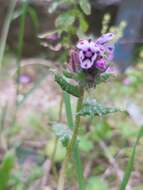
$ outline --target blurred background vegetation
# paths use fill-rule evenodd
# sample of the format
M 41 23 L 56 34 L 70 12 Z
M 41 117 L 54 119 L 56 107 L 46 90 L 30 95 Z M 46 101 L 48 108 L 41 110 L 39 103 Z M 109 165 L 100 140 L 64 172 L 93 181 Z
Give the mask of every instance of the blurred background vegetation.
M 62 92 L 56 84 L 50 70 L 62 71 L 67 65 L 69 49 L 74 46 L 78 40 L 88 36 L 96 39 L 99 35 L 110 31 L 115 33 L 118 40 L 115 51 L 115 58 L 114 63 L 116 76 L 108 82 L 97 87 L 97 88 L 86 93 L 87 97 L 95 98 L 108 105 L 114 105 L 128 110 L 129 115 L 118 113 L 100 118 L 82 118 L 82 126 L 79 137 L 80 141 L 79 147 L 81 151 L 81 157 L 83 161 L 87 190 L 101 190 L 118 189 L 121 180 L 125 171 L 139 128 L 143 123 L 143 111 L 142 107 L 143 103 L 143 90 L 142 86 L 143 80 L 143 44 L 142 46 L 143 27 L 142 23 L 143 17 L 143 2 L 139 0 L 134 1 L 128 0 L 90 0 L 10 0 L 0 0 L 0 31 L 1 35 L 0 40 L 0 164 L 0 190 L 52 190 L 56 189 L 57 179 L 58 173 L 65 154 L 65 149 L 59 141 L 56 153 L 53 160 L 55 137 L 52 127 L 53 123 L 60 121 L 66 124 L 65 109 L 62 97 Z M 143 149 L 142 151 L 143 140 L 141 139 L 137 148 L 135 161 L 133 171 L 126 190 L 143 190 L 143 158 Z M 67 179 L 66 190 L 74 190 L 78 189 L 74 172 L 70 163 L 67 172 Z M 75 98 L 71 98 L 74 113 Z

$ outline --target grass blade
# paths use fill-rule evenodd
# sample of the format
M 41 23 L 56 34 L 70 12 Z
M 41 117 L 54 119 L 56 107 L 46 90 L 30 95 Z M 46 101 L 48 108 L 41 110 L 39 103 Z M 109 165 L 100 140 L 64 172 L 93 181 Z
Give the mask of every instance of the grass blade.
M 0 42 L 0 68 L 2 67 L 4 54 L 6 45 L 7 38 L 9 30 L 10 25 L 12 18 L 13 13 L 16 5 L 17 0 L 11 0 L 10 5 L 9 3 L 9 8 L 8 13 L 5 20 L 4 25 L 2 29 L 1 37 Z
M 3 161 L 0 166 L 0 190 L 4 190 L 8 189 L 8 184 L 12 170 L 12 169 L 14 165 L 15 158 L 13 153 L 12 152 L 8 152 L 4 157 Z
M 70 95 L 66 92 L 64 92 L 64 100 L 65 104 L 66 112 L 67 121 L 69 128 L 73 128 L 74 126 L 72 115 L 72 111 L 70 99 Z
M 85 190 L 85 186 L 84 182 L 83 171 L 82 165 L 79 152 L 78 144 L 76 144 L 74 148 L 73 155 L 73 156 L 75 163 L 76 172 L 79 186 L 79 190 Z M 64 99 L 66 111 L 67 121 L 69 127 L 72 128 L 74 127 L 72 113 L 71 105 L 70 96 L 67 92 L 64 92 Z
M 24 1 L 22 5 L 22 13 L 19 20 L 19 33 L 18 40 L 17 55 L 17 83 L 16 96 L 20 95 L 19 94 L 19 82 L 20 70 L 21 66 L 20 65 L 20 61 L 22 54 L 24 43 L 24 38 L 25 26 L 25 22 L 26 16 L 28 5 L 27 1 Z M 18 106 L 18 101 L 16 98 L 16 106 Z
M 143 134 L 143 127 L 142 125 L 140 130 L 139 130 L 137 138 L 135 144 L 134 144 L 131 156 L 126 169 L 123 179 L 120 185 L 119 190 L 125 190 L 129 180 L 131 173 L 133 169 L 134 161 L 135 160 L 136 148 L 139 142 L 139 141 Z

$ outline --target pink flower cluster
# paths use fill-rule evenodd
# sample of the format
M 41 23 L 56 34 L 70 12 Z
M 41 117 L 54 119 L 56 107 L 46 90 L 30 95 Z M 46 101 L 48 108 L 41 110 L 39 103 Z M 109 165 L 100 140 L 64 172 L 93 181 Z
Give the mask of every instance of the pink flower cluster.
M 114 46 L 111 44 L 111 40 L 112 42 L 114 36 L 113 33 L 108 33 L 103 35 L 96 40 L 95 41 L 90 39 L 88 40 L 81 40 L 77 43 L 76 48 L 71 50 L 70 55 L 70 66 L 72 70 L 72 71 L 76 72 L 80 70 L 80 69 L 87 70 L 96 69 L 100 71 L 100 72 L 104 72 L 108 67 L 108 63 L 113 59 Z

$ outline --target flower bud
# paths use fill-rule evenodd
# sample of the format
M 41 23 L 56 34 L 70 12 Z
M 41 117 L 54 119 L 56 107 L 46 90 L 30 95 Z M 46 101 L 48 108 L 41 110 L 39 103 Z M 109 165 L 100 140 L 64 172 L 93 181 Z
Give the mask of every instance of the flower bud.
M 79 54 L 78 50 L 74 49 L 73 48 L 70 52 L 69 67 L 69 69 L 73 72 L 78 72 L 80 69 Z
M 108 65 L 107 67 L 107 63 L 106 60 L 102 59 L 98 59 L 100 60 L 97 60 L 95 64 L 96 68 L 103 72 L 107 69 Z

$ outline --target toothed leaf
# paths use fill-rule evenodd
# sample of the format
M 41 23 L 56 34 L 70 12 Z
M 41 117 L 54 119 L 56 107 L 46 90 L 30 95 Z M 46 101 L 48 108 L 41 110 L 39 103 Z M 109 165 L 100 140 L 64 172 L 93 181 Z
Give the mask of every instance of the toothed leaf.
M 102 116 L 110 113 L 121 112 L 122 110 L 117 108 L 107 107 L 103 105 L 96 102 L 96 100 L 87 100 L 83 105 L 83 106 L 81 110 L 78 114 L 82 116 L 87 116 L 85 115 L 94 116 Z

